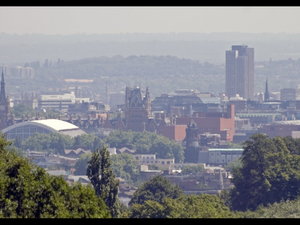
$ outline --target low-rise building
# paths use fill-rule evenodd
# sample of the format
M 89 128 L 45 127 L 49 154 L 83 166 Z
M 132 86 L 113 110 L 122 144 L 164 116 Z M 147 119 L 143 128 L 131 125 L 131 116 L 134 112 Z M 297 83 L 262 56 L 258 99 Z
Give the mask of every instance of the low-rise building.
M 206 151 L 200 151 L 199 154 L 199 163 L 203 163 L 211 165 L 219 165 L 223 166 L 227 165 L 233 161 L 234 161 L 240 158 L 241 157 L 244 150 L 243 148 L 208 148 L 208 150 Z
M 175 160 L 174 158 L 166 159 L 156 158 L 156 155 L 154 154 L 135 154 L 134 156 L 137 161 L 138 161 L 139 165 L 154 165 L 161 169 L 165 170 L 167 169 L 169 170 L 175 164 Z

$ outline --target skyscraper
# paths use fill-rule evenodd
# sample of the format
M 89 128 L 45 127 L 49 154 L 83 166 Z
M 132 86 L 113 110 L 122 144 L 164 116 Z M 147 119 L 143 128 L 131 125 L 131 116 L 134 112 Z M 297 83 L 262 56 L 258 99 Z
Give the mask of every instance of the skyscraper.
M 246 99 L 253 99 L 254 95 L 254 48 L 250 48 L 246 45 L 233 45 L 231 50 L 226 50 L 226 74 L 225 89 L 227 97 L 232 97 L 238 94 L 242 97 Z

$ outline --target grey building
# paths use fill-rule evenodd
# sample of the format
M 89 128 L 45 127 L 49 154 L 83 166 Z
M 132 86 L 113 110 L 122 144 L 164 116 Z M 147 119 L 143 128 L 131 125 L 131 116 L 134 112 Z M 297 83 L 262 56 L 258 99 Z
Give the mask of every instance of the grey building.
M 283 101 L 295 101 L 297 96 L 297 90 L 293 88 L 284 88 L 280 90 L 280 100 Z
M 242 148 L 209 148 L 208 151 L 203 151 L 199 152 L 199 157 L 198 162 L 212 165 L 219 165 L 223 166 L 227 165 L 233 161 L 234 161 L 238 159 L 242 156 L 244 149 Z
M 233 97 L 238 94 L 242 97 L 246 99 L 253 99 L 254 95 L 254 48 L 250 48 L 246 45 L 233 45 L 231 50 L 226 50 L 226 74 L 225 89 L 227 97 Z

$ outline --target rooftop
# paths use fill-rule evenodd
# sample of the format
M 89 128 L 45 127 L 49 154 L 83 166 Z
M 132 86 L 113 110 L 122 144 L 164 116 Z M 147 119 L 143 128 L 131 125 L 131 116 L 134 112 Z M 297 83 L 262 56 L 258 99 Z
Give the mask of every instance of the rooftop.
M 274 122 L 274 124 L 285 125 L 300 125 L 300 120 L 288 120 L 286 121 L 278 121 Z
M 80 128 L 73 124 L 71 124 L 71 123 L 56 119 L 47 119 L 43 120 L 34 120 L 30 122 L 35 123 L 37 123 L 51 128 L 57 131 L 67 130 L 74 129 L 78 129 Z
M 244 149 L 242 148 L 209 148 L 208 151 L 244 151 Z

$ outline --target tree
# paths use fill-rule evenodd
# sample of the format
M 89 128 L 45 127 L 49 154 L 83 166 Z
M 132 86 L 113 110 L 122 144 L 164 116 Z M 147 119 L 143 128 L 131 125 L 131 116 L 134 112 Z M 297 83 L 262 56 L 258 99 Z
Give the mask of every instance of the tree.
M 143 204 L 148 200 L 156 201 L 157 202 L 162 203 L 164 198 L 177 198 L 183 194 L 183 191 L 176 185 L 174 185 L 169 181 L 165 178 L 161 176 L 156 176 L 146 182 L 140 187 L 136 190 L 130 202 L 129 201 L 129 205 L 138 204 Z
M 235 168 L 233 171 L 233 181 L 234 187 L 231 191 L 230 196 L 232 208 L 238 210 L 255 210 L 260 205 L 264 206 L 268 204 L 284 200 L 296 198 L 300 191 L 299 156 L 291 154 L 283 138 L 277 137 L 272 139 L 267 137 L 266 135 L 258 134 L 252 136 L 249 140 L 245 142 L 244 152 L 241 158 L 241 167 Z
M 178 163 L 183 162 L 184 158 L 184 150 L 182 146 L 174 141 L 168 139 L 168 138 L 149 132 L 144 132 L 120 131 L 112 131 L 109 135 L 104 141 L 111 147 L 121 148 L 124 147 L 135 149 L 138 154 L 156 154 L 158 158 L 175 158 L 175 162 Z
M 300 200 L 299 198 L 295 200 L 290 200 L 279 202 L 263 207 L 258 207 L 255 211 L 251 211 L 241 212 L 239 214 L 240 217 L 245 218 L 300 218 Z
M 109 212 L 103 200 L 97 197 L 94 190 L 90 185 L 84 186 L 79 183 L 71 186 L 61 177 L 50 176 L 45 170 L 32 164 L 26 159 L 21 157 L 7 149 L 9 142 L 0 137 L 0 217 L 7 218 L 110 218 Z
M 22 141 L 21 147 L 24 149 L 28 149 L 42 151 L 52 151 L 55 153 L 64 154 L 64 149 L 66 148 L 70 148 L 72 144 L 73 140 L 72 138 L 66 135 L 55 133 L 44 134 L 42 133 L 37 133 Z
M 92 153 L 85 153 L 79 156 L 81 157 L 76 161 L 74 168 L 75 166 L 75 170 L 74 174 L 77 175 L 86 175 L 87 171 L 88 162 L 91 158 Z
M 129 183 L 136 183 L 138 180 L 140 174 L 139 167 L 137 160 L 130 154 L 125 153 L 121 153 L 121 154 L 112 155 L 111 158 L 112 159 L 111 162 L 112 162 L 111 167 L 114 173 L 117 177 L 120 177 L 127 181 Z
M 87 174 L 94 188 L 97 195 L 103 199 L 110 210 L 112 217 L 117 217 L 119 214 L 119 205 L 120 203 L 118 199 L 118 187 L 119 183 L 114 174 L 111 167 L 111 163 L 109 153 L 109 152 L 106 146 L 101 149 L 99 149 L 94 152 L 88 164 L 87 170 Z
M 133 204 L 130 209 L 129 218 L 166 218 L 165 212 L 165 206 L 160 203 L 156 201 L 151 200 L 147 200 L 142 204 Z
M 236 215 L 230 211 L 230 210 L 222 201 L 218 196 L 205 194 L 195 195 L 183 195 L 176 199 L 169 198 L 164 198 L 162 203 L 155 201 L 151 200 L 147 200 L 142 204 L 136 204 L 132 205 L 130 215 L 128 215 L 132 218 L 225 218 L 236 217 Z

